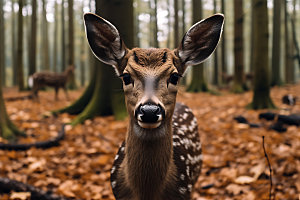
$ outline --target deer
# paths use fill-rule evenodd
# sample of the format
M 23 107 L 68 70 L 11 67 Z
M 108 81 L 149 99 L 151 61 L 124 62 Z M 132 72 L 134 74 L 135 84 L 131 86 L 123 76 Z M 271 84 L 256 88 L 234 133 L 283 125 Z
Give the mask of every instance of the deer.
M 193 25 L 185 34 L 178 48 L 172 50 L 165 48 L 138 48 L 128 49 L 122 39 L 117 29 L 112 23 L 93 13 L 85 13 L 84 18 L 86 35 L 90 48 L 95 56 L 104 63 L 112 66 L 115 70 L 117 75 L 122 79 L 126 105 L 129 121 L 126 136 L 116 155 L 111 171 L 111 185 L 114 196 L 119 200 L 181 200 L 190 199 L 192 190 L 201 172 L 202 152 L 197 120 L 189 107 L 181 103 L 176 103 L 178 84 L 187 67 L 201 63 L 213 53 L 219 41 L 223 28 L 224 18 L 223 14 L 216 14 Z
M 38 91 L 43 87 L 47 86 L 52 87 L 55 89 L 55 98 L 56 102 L 58 100 L 58 96 L 59 88 L 61 88 L 64 90 L 67 100 L 69 100 L 69 96 L 67 90 L 67 83 L 69 79 L 74 73 L 74 66 L 71 65 L 66 68 L 64 72 L 60 73 L 48 72 L 37 72 L 30 76 L 28 81 L 29 85 L 32 89 L 32 95 L 34 99 L 39 99 L 38 95 Z

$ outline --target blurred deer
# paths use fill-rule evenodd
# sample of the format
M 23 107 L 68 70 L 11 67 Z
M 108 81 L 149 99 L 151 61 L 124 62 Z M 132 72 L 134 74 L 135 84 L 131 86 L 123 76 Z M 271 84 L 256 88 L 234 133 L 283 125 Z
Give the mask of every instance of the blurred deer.
M 33 98 L 39 99 L 38 95 L 38 91 L 43 87 L 47 86 L 49 87 L 53 87 L 55 90 L 55 100 L 58 100 L 58 96 L 59 88 L 62 88 L 64 91 L 67 99 L 69 100 L 69 96 L 67 90 L 67 83 L 69 79 L 74 73 L 74 66 L 68 66 L 68 67 L 65 71 L 61 73 L 47 72 L 37 72 L 30 76 L 28 81 L 29 85 L 32 89 L 33 94 Z
M 128 129 L 125 141 L 120 148 L 116 156 L 111 172 L 111 185 L 116 199 L 129 200 L 178 200 L 189 199 L 194 184 L 197 180 L 201 170 L 202 156 L 197 121 L 190 108 L 182 104 L 176 102 L 178 83 L 188 66 L 196 65 L 202 62 L 212 54 L 216 47 L 221 35 L 224 19 L 223 15 L 218 14 L 199 22 L 192 26 L 184 36 L 180 46 L 174 50 L 164 49 L 144 49 L 138 48 L 128 49 L 123 42 L 117 29 L 108 21 L 94 14 L 84 14 L 86 32 L 90 47 L 99 60 L 114 67 L 116 72 L 123 81 L 123 86 L 129 119 Z

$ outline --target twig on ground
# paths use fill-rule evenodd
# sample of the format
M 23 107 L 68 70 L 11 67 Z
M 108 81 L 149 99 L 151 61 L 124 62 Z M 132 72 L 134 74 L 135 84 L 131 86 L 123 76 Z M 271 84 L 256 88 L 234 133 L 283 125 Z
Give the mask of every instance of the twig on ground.
M 272 180 L 272 170 L 270 162 L 267 154 L 266 151 L 264 143 L 264 136 L 262 136 L 262 144 L 264 152 L 268 165 L 270 173 L 269 179 L 270 181 L 270 185 L 269 196 L 269 200 L 272 200 L 272 185 L 273 187 Z

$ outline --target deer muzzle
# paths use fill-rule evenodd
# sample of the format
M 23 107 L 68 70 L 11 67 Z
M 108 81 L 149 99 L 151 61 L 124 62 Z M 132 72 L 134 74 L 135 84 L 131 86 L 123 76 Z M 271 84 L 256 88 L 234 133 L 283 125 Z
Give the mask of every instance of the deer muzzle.
M 138 122 L 139 126 L 140 126 L 143 128 L 155 128 L 159 127 L 162 121 L 165 117 L 165 111 L 161 105 L 152 103 L 153 102 L 147 102 L 149 103 L 141 104 L 139 105 L 135 111 L 135 116 Z

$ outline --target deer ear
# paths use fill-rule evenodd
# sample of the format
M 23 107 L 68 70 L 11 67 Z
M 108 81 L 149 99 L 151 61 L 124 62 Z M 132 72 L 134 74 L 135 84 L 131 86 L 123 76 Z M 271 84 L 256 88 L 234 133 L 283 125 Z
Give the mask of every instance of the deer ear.
M 222 32 L 224 20 L 224 16 L 221 14 L 216 14 L 195 24 L 186 32 L 178 49 L 178 55 L 182 63 L 182 66 L 196 65 L 202 62 L 212 54 L 216 47 L 219 41 Z
M 114 66 L 118 74 L 121 74 L 123 70 L 121 69 L 119 65 L 122 59 L 126 55 L 127 49 L 124 43 L 121 38 L 119 33 L 115 26 L 108 21 L 92 13 L 88 13 L 84 15 L 86 35 L 91 49 L 97 58 L 101 61 L 109 65 Z

